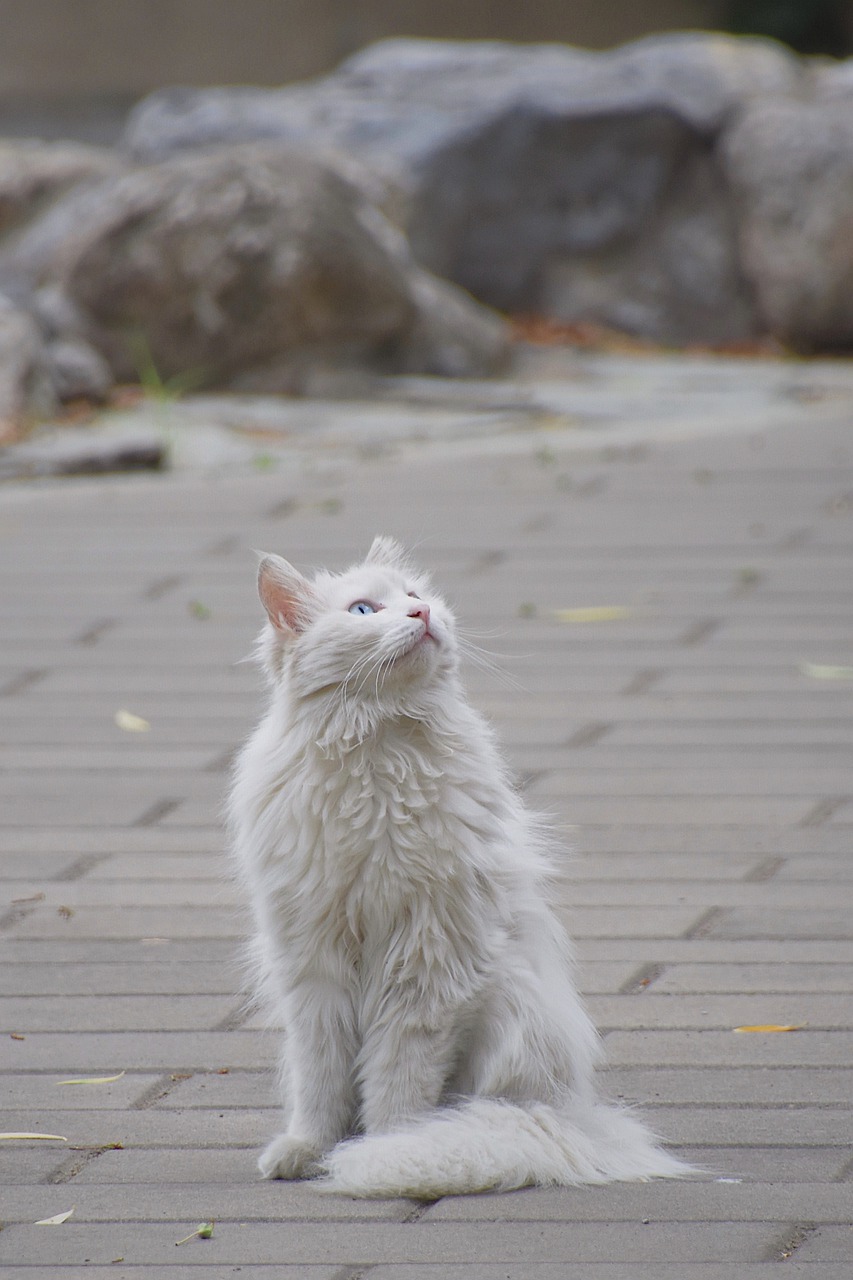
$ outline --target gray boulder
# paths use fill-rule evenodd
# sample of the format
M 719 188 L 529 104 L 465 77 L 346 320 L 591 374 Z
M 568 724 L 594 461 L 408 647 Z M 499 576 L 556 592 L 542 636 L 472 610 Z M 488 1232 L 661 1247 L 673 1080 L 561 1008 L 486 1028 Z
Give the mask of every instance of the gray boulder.
M 0 139 L 0 236 L 4 236 L 39 213 L 52 201 L 77 184 L 102 177 L 123 166 L 120 157 L 106 149 L 70 142 L 47 142 L 32 140 Z
M 816 103 L 772 100 L 752 105 L 727 133 L 722 149 L 726 174 L 737 199 L 741 257 L 767 329 L 802 352 L 853 348 L 853 115 L 850 102 L 840 95 Z
M 800 93 L 805 78 L 799 61 L 773 42 L 686 34 L 654 37 L 599 54 L 566 47 L 398 40 L 383 42 L 361 53 L 324 80 L 279 90 L 227 89 L 161 91 L 145 100 L 130 116 L 124 142 L 132 157 L 160 157 L 180 150 L 264 138 L 334 148 L 358 158 L 403 193 L 401 219 L 417 260 L 429 270 L 453 280 L 489 304 L 508 311 L 545 311 L 566 320 L 593 319 L 671 341 L 739 339 L 753 334 L 759 321 L 740 269 L 729 193 L 714 154 L 714 141 L 727 123 L 754 95 Z
M 4 296 L 0 294 L 0 440 L 14 438 L 29 421 L 50 412 L 56 405 L 40 330 L 34 319 Z
M 33 287 L 53 283 L 85 322 L 84 338 L 99 350 L 116 378 L 133 378 L 145 366 L 162 379 L 192 380 L 196 385 L 218 385 L 257 374 L 258 385 L 291 389 L 304 371 L 326 364 L 365 364 L 376 369 L 480 373 L 493 372 L 507 348 L 503 324 L 450 285 L 434 281 L 425 292 L 422 270 L 413 264 L 404 238 L 356 186 L 327 163 L 281 147 L 243 146 L 186 156 L 120 174 L 61 201 L 14 244 L 4 263 Z

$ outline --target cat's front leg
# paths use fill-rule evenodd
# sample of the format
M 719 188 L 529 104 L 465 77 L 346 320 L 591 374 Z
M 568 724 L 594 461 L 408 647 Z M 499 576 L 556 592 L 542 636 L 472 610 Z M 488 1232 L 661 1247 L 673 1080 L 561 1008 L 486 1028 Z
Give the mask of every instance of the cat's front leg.
M 454 1019 L 450 1014 L 441 1028 L 415 1022 L 403 1016 L 398 1020 L 390 1019 L 365 1037 L 359 1061 L 362 1095 L 361 1120 L 367 1133 L 385 1132 L 416 1116 L 432 1109 L 438 1105 L 452 1071 L 455 1055 Z
M 316 1175 L 323 1155 L 334 1147 L 351 1129 L 354 1109 L 352 1079 L 355 1039 L 354 1016 L 351 1002 L 346 993 L 325 983 L 305 984 L 288 996 L 286 1014 L 287 1036 L 283 1049 L 282 1076 L 289 1120 L 287 1129 L 272 1140 L 260 1156 L 258 1167 L 264 1178 L 297 1179 Z

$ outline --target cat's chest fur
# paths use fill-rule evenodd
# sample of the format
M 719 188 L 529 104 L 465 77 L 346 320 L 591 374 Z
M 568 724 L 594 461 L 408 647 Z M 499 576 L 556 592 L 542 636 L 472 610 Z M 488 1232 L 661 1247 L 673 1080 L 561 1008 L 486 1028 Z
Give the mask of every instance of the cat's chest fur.
M 298 947 L 303 956 L 329 941 L 361 959 L 361 951 L 383 946 L 403 925 L 408 933 L 459 935 L 481 928 L 494 909 L 499 880 L 494 848 L 501 838 L 503 804 L 500 785 L 478 758 L 477 743 L 408 719 L 383 724 L 368 740 L 336 748 L 294 739 L 271 754 L 260 737 L 257 757 L 267 763 L 256 775 L 255 798 L 250 806 L 258 839 L 253 841 L 255 883 L 267 905 L 275 904 L 270 922 L 285 945 Z

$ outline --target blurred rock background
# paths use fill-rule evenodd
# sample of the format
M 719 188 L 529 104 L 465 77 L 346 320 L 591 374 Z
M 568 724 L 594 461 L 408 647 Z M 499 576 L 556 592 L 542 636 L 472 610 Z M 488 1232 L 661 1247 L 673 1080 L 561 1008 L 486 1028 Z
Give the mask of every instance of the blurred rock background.
M 667 345 L 743 349 L 768 341 L 801 354 L 849 352 L 853 342 L 853 7 L 841 0 L 598 0 L 519 5 L 281 0 L 0 0 L 0 432 L 11 438 L 59 403 L 104 401 L 119 381 L 299 394 L 325 373 L 355 372 L 490 377 L 506 364 L 511 334 L 597 325 Z

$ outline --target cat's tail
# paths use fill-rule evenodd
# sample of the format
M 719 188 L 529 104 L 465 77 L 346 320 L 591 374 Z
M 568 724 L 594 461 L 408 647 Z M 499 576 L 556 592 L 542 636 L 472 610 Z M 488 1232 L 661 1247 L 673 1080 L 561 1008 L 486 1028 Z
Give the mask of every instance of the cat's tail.
M 526 1107 L 494 1099 L 478 1098 L 449 1109 L 437 1111 L 391 1133 L 368 1135 L 341 1143 L 325 1159 L 324 1189 L 360 1197 L 407 1196 L 422 1199 L 486 1191 L 505 1191 L 533 1185 L 557 1186 L 682 1176 L 696 1171 L 661 1148 L 656 1138 L 627 1110 L 601 1102 L 557 1108 L 539 1103 Z

